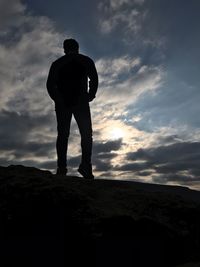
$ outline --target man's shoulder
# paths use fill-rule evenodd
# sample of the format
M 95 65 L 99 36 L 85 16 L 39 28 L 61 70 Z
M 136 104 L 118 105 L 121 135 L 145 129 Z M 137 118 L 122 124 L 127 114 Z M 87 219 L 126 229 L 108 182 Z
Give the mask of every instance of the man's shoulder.
M 93 61 L 89 56 L 82 54 L 79 53 L 78 55 L 80 59 L 81 59 L 89 63 L 93 63 Z
M 59 64 L 64 61 L 66 60 L 66 55 L 64 55 L 55 60 L 52 64 L 55 65 Z

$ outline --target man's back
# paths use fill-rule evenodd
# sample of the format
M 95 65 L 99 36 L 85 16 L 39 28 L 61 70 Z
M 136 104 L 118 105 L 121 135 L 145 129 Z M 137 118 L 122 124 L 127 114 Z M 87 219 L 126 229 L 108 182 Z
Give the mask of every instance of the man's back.
M 96 84 L 98 83 L 98 79 L 94 63 L 90 58 L 84 55 L 77 53 L 72 53 L 64 56 L 56 60 L 52 65 L 49 77 L 48 82 L 49 87 L 56 86 L 59 93 L 64 100 L 66 105 L 73 105 L 83 102 L 88 101 L 88 78 L 90 78 L 90 88 L 89 92 L 91 96 L 95 97 L 96 91 Z

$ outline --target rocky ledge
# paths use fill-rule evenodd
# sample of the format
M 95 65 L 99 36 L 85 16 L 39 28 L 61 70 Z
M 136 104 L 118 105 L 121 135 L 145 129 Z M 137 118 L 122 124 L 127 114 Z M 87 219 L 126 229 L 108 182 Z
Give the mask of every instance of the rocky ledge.
M 99 266 L 108 267 L 115 266 L 129 267 L 152 266 L 156 267 L 179 266 L 194 267 L 199 266 L 200 256 L 199 252 L 200 246 L 200 192 L 183 187 L 139 183 L 133 182 L 110 180 L 99 180 L 90 181 L 77 177 L 66 177 L 53 175 L 48 171 L 44 171 L 31 167 L 15 166 L 0 167 L 0 224 L 1 266 L 58 266 Z

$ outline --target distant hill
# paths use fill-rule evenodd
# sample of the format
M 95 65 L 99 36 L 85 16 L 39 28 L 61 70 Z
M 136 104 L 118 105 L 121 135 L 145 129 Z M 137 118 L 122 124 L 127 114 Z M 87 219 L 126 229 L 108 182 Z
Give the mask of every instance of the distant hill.
M 0 241 L 1 249 L 0 266 L 57 266 L 88 266 L 107 267 L 152 266 L 156 267 L 179 266 L 194 267 L 199 266 L 200 258 L 200 192 L 183 187 L 148 184 L 133 182 L 109 180 L 98 180 L 90 181 L 77 177 L 66 177 L 53 175 L 48 171 L 42 171 L 32 167 L 16 166 L 12 165 L 8 167 L 0 167 Z

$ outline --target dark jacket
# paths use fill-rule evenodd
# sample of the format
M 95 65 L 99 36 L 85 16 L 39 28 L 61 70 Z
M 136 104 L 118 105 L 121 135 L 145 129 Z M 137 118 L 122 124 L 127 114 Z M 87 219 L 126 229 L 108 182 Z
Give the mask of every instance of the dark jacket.
M 71 106 L 86 101 L 92 101 L 95 97 L 97 91 L 98 85 L 98 77 L 94 62 L 88 57 L 84 55 L 76 53 L 67 54 L 58 59 L 51 65 L 47 81 L 47 89 L 50 96 L 55 102 L 59 102 L 63 101 L 67 106 Z M 89 91 L 88 88 L 88 77 L 89 79 Z

